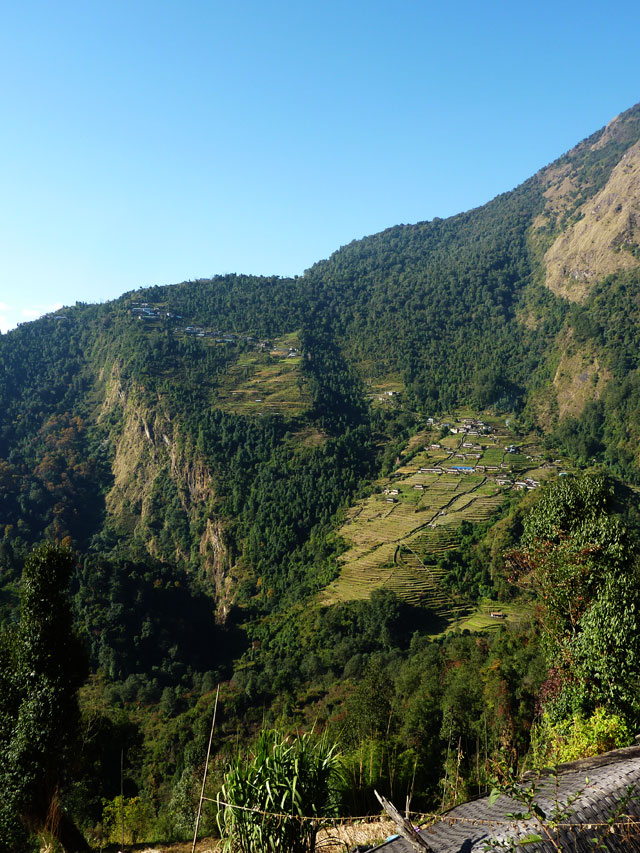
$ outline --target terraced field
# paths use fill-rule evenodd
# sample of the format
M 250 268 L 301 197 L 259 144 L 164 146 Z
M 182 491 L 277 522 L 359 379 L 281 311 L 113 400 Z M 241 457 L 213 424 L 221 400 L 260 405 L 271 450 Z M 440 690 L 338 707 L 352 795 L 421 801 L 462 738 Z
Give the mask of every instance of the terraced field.
M 460 612 L 469 609 L 443 592 L 439 583 L 440 574 L 435 565 L 439 556 L 458 545 L 457 529 L 463 520 L 483 521 L 495 512 L 501 500 L 501 490 L 491 487 L 491 494 L 487 494 L 485 477 L 423 474 L 415 471 L 390 485 L 398 494 L 388 497 L 383 491 L 355 505 L 340 533 L 352 546 L 341 557 L 342 568 L 340 577 L 326 588 L 323 598 L 327 603 L 367 597 L 373 589 L 381 587 L 392 589 L 407 600 L 428 606 L 437 613 Z
M 500 465 L 504 460 L 505 452 L 502 448 L 496 447 L 489 447 L 483 451 L 482 464 L 489 465 Z
M 275 356 L 253 350 L 240 354 L 236 363 L 230 367 L 221 381 L 216 397 L 215 404 L 221 408 L 238 414 L 251 415 L 280 413 L 293 415 L 301 413 L 308 405 L 300 380 L 300 357 Z M 289 346 L 296 346 L 297 340 L 294 336 L 289 336 L 278 340 L 274 344 L 274 352 L 287 352 Z
M 319 599 L 326 604 L 367 597 L 376 588 L 389 588 L 410 603 L 427 607 L 444 623 L 471 626 L 475 620 L 484 627 L 494 627 L 499 623 L 491 617 L 488 608 L 480 609 L 446 591 L 442 583 L 442 571 L 437 566 L 438 558 L 459 545 L 459 526 L 464 521 L 478 523 L 486 521 L 495 514 L 514 481 L 529 469 L 542 479 L 555 473 L 548 467 L 540 467 L 538 448 L 532 445 L 530 454 L 521 448 L 511 453 L 506 449 L 515 438 L 504 429 L 501 434 L 470 436 L 452 434 L 438 440 L 435 434 L 426 432 L 412 439 L 405 453 L 408 458 L 399 465 L 390 477 L 377 483 L 377 493 L 353 506 L 339 533 L 350 545 L 340 558 L 341 570 L 338 578 L 326 587 Z M 471 471 L 453 471 L 454 466 L 476 469 Z

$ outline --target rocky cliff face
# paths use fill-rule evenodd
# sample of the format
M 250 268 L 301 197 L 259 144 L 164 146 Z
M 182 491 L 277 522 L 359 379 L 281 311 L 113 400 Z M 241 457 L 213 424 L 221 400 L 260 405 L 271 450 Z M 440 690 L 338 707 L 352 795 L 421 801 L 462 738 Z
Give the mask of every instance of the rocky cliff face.
M 541 184 L 545 207 L 534 219 L 529 230 L 530 244 L 538 263 L 537 280 L 562 301 L 582 308 L 581 318 L 589 317 L 592 295 L 608 286 L 608 278 L 622 273 L 640 271 L 640 107 L 635 107 L 611 121 L 608 125 L 539 173 L 536 178 Z M 567 417 L 579 417 L 587 402 L 600 399 L 613 378 L 609 355 L 595 338 L 588 340 L 575 336 L 573 324 L 580 312 L 570 311 L 561 331 L 549 348 L 546 357 L 548 383 L 544 388 L 540 385 L 529 394 L 529 408 L 542 428 L 549 429 Z M 527 328 L 539 327 L 544 321 L 544 310 L 533 300 L 520 310 L 519 320 Z
M 640 266 L 640 255 L 636 253 L 640 247 L 640 141 L 623 155 L 604 187 L 578 208 L 574 223 L 556 239 L 545 255 L 546 285 L 557 295 L 575 302 L 585 302 L 595 284 L 614 273 Z M 557 210 L 560 201 L 570 195 L 572 182 L 566 175 L 557 186 L 555 194 L 550 193 L 550 205 Z
M 579 417 L 588 401 L 600 398 L 607 384 L 612 377 L 610 371 L 603 365 L 595 352 L 587 347 L 576 344 L 570 332 L 564 338 L 560 359 L 553 378 L 553 388 L 556 394 L 558 414 L 560 420 L 568 416 Z
M 124 389 L 117 365 L 104 382 L 104 400 L 97 422 L 103 422 L 117 409 L 119 425 L 113 436 L 114 453 L 112 463 L 113 484 L 106 497 L 106 510 L 114 525 L 142 542 L 150 554 L 161 559 L 172 559 L 186 565 L 197 566 L 214 586 L 220 620 L 226 618 L 233 593 L 233 582 L 230 574 L 229 555 L 224 536 L 224 525 L 215 512 L 216 497 L 213 474 L 201 460 L 190 443 L 182 440 L 179 425 L 174 422 L 163 400 L 158 400 L 155 409 L 151 409 L 139 389 L 132 387 Z M 166 514 L 167 506 L 158 496 L 160 488 L 174 496 L 174 511 L 180 512 L 199 545 L 196 551 L 187 549 L 175 530 L 171 530 L 171 518 Z M 167 554 L 167 541 L 172 542 L 173 554 Z

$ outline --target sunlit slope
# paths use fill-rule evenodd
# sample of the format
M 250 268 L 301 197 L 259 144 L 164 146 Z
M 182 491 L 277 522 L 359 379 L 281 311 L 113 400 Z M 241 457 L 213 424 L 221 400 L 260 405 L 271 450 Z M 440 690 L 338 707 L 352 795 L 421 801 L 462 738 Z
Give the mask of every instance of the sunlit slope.
M 298 349 L 299 345 L 297 335 L 290 335 L 284 338 L 277 339 L 269 349 L 263 352 L 253 350 L 240 353 L 235 364 L 229 367 L 220 382 L 215 404 L 228 411 L 245 415 L 268 414 L 301 415 L 308 406 L 308 396 L 305 392 L 303 379 L 300 372 L 301 356 Z
M 401 463 L 389 477 L 376 482 L 375 493 L 354 505 L 339 532 L 349 547 L 340 557 L 340 576 L 324 590 L 322 600 L 326 603 L 364 598 L 377 588 L 389 588 L 409 602 L 428 607 L 438 616 L 447 619 L 458 618 L 471 612 L 471 603 L 446 590 L 442 582 L 443 571 L 438 565 L 438 558 L 461 543 L 459 529 L 462 522 L 481 523 L 494 517 L 509 494 L 531 490 L 549 476 L 557 476 L 559 466 L 543 459 L 541 448 L 532 441 L 514 447 L 515 438 L 506 428 L 497 426 L 483 434 L 449 434 L 440 440 L 436 431 L 420 433 L 418 444 L 414 438 Z
M 280 414 L 286 416 L 296 416 L 305 412 L 309 403 L 300 369 L 302 356 L 298 331 L 269 338 L 260 338 L 251 330 L 238 333 L 215 329 L 210 325 L 199 325 L 194 317 L 181 317 L 168 325 L 166 302 L 144 303 L 154 315 L 146 315 L 142 323 L 134 312 L 139 303 L 131 301 L 128 305 L 129 325 L 134 327 L 141 339 L 152 341 L 159 334 L 168 335 L 177 343 L 189 343 L 196 358 L 214 356 L 217 362 L 215 370 L 198 379 L 198 390 L 202 395 L 208 394 L 208 405 L 239 415 Z M 188 381 L 183 363 L 156 362 L 154 369 L 157 377 L 181 385 Z

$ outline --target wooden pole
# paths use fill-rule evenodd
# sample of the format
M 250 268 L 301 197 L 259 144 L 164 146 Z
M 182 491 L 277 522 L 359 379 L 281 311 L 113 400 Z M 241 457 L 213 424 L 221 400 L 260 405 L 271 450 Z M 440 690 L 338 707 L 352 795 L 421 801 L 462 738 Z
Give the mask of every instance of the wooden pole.
M 123 784 L 123 768 L 124 750 L 125 749 L 121 748 L 121 829 L 122 851 L 124 851 L 124 807 Z
M 412 848 L 417 853 L 434 853 L 433 849 L 429 846 L 425 839 L 416 831 L 410 821 L 402 816 L 392 804 L 376 791 L 374 789 L 374 794 L 387 814 L 396 825 L 399 834 L 408 841 Z
M 203 779 L 197 815 L 192 848 L 192 853 L 195 853 L 199 826 L 203 801 L 210 754 L 215 726 L 220 687 L 218 683 L 211 729 L 210 734 L 205 765 L 203 775 Z

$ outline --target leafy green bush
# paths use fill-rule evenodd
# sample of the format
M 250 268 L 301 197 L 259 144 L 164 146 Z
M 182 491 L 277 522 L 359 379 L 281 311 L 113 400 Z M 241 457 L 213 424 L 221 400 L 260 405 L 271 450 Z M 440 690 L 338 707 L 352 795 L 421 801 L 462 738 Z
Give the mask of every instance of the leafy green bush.
M 554 722 L 548 713 L 544 713 L 541 720 L 535 727 L 532 739 L 532 751 L 536 765 L 562 763 L 601 754 L 609 750 L 629 745 L 632 740 L 630 732 L 623 718 L 610 712 L 603 707 L 598 707 L 591 716 L 586 717 L 576 712 L 572 717 Z
M 152 807 L 140 797 L 124 798 L 118 794 L 112 801 L 103 800 L 103 825 L 106 841 L 117 843 L 121 841 L 124 829 L 124 840 L 126 844 L 131 844 L 146 837 L 154 817 Z

